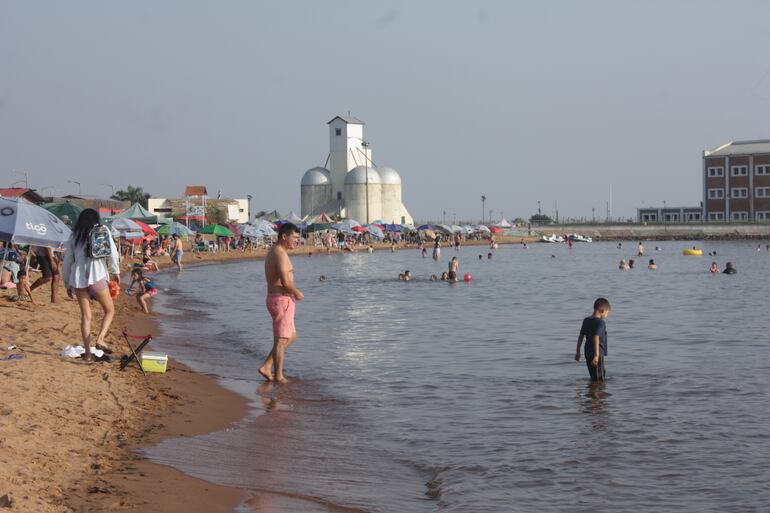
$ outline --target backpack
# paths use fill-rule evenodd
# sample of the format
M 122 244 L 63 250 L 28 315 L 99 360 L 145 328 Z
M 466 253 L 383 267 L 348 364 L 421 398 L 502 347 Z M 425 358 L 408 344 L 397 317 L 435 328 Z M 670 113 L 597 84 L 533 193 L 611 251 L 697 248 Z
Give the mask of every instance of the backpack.
M 111 256 L 111 245 L 110 240 L 112 235 L 107 227 L 103 225 L 96 225 L 90 230 L 87 246 L 87 254 L 93 258 L 105 258 Z

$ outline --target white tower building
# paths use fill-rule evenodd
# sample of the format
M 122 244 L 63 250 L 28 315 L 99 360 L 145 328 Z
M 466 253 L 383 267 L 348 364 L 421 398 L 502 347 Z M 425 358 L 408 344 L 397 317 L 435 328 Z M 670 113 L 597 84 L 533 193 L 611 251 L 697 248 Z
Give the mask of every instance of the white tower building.
M 378 167 L 373 163 L 371 150 L 363 135 L 363 122 L 357 118 L 337 116 L 328 122 L 330 141 L 330 152 L 327 160 L 329 169 L 320 167 L 312 168 L 305 173 L 301 182 L 301 216 L 316 215 L 324 212 L 365 223 L 380 220 L 386 223 L 413 224 L 413 219 L 402 202 L 402 188 L 400 175 L 393 169 L 388 167 Z

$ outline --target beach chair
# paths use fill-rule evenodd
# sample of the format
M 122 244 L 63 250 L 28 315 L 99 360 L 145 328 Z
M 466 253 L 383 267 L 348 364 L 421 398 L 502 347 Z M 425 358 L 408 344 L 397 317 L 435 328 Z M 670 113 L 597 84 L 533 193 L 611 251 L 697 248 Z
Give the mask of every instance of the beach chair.
M 123 331 L 122 334 L 132 354 L 121 357 L 120 370 L 123 371 L 131 362 L 136 361 L 139 368 L 144 376 L 146 382 L 147 376 L 143 368 L 139 359 L 139 356 L 147 344 L 152 340 L 152 336 L 150 334 L 142 336 L 131 335 Z M 141 340 L 136 349 L 131 345 L 130 339 Z

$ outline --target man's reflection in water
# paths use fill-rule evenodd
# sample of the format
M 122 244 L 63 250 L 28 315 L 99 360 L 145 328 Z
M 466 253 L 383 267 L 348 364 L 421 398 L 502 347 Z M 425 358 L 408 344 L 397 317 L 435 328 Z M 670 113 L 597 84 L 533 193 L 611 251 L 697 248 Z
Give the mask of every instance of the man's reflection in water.
M 272 393 L 274 389 L 274 384 L 271 382 L 264 382 L 257 388 L 257 392 L 260 398 L 260 404 L 266 413 L 273 413 L 280 405 L 280 403 Z

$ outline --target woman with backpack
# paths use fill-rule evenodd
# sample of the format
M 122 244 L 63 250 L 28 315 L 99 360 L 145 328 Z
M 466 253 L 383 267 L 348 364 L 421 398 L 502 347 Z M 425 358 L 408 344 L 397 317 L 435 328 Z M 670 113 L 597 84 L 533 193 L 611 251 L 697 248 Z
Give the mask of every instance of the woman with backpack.
M 73 230 L 72 235 L 65 245 L 64 257 L 61 273 L 69 298 L 77 297 L 81 312 L 81 332 L 85 350 L 83 360 L 91 360 L 91 312 L 90 299 L 95 298 L 104 311 L 101 328 L 93 346 L 108 353 L 113 351 L 104 345 L 104 339 L 109 329 L 114 316 L 114 307 L 109 288 L 110 274 L 119 279 L 119 254 L 108 228 L 101 225 L 98 212 L 92 209 L 86 209 L 81 212 Z

